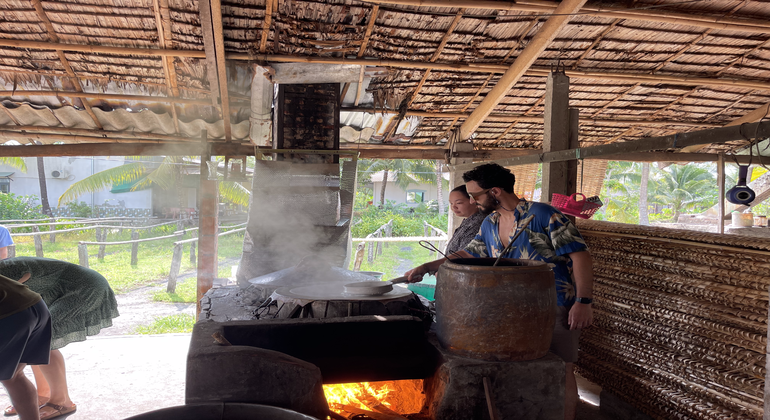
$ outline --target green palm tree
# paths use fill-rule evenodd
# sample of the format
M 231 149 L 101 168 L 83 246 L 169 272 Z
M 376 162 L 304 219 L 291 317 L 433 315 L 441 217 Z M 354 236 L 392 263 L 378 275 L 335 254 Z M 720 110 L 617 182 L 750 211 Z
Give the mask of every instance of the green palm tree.
M 436 180 L 435 162 L 430 160 L 386 159 L 377 159 L 369 160 L 359 160 L 359 172 L 362 178 L 369 177 L 374 173 L 383 171 L 382 186 L 380 192 L 380 202 L 379 206 L 383 208 L 385 201 L 385 193 L 388 182 L 389 174 L 394 174 L 396 186 L 397 185 L 406 191 L 410 183 L 421 182 L 429 184 L 434 184 Z
M 669 206 L 673 212 L 673 221 L 676 222 L 683 211 L 691 212 L 703 207 L 710 207 L 716 199 L 715 189 L 716 181 L 713 173 L 703 166 L 696 164 L 689 164 L 685 165 L 672 165 L 662 170 L 655 171 L 652 179 L 654 186 L 653 201 L 658 204 Z
M 641 164 L 637 163 L 622 161 L 610 161 L 608 165 L 606 177 L 603 185 L 602 196 L 604 203 L 604 216 L 605 220 L 623 223 L 636 223 L 638 220 L 638 200 L 641 181 Z
M 127 157 L 138 161 L 101 171 L 72 184 L 58 199 L 59 206 L 75 200 L 83 194 L 105 190 L 115 184 L 124 184 L 135 183 L 129 191 L 137 191 L 152 186 L 157 186 L 164 190 L 174 189 L 180 193 L 182 188 L 177 188 L 186 172 L 185 167 L 186 160 L 178 156 L 165 156 L 161 162 L 147 162 L 145 157 Z M 219 191 L 221 197 L 236 204 L 248 206 L 249 202 L 250 192 L 245 182 L 221 181 Z M 179 195 L 179 207 L 183 207 Z
M 4 164 L 20 170 L 23 172 L 26 172 L 27 168 L 24 158 L 18 157 L 0 157 L 0 164 Z

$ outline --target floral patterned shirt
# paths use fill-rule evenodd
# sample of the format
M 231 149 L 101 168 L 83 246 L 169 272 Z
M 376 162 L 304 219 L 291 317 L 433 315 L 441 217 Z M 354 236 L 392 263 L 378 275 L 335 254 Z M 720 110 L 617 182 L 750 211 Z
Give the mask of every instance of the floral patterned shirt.
M 509 252 L 502 257 L 507 258 L 528 259 L 547 262 L 554 271 L 559 306 L 569 306 L 574 303 L 575 295 L 574 281 L 571 274 L 572 261 L 566 254 L 587 250 L 587 246 L 574 224 L 562 213 L 550 205 L 521 199 L 514 212 L 515 221 L 510 238 L 517 229 L 519 222 L 534 213 L 535 217 L 516 240 Z M 465 251 L 476 257 L 498 257 L 504 248 L 498 234 L 500 213 L 494 212 L 484 220 L 476 237 L 465 247 Z

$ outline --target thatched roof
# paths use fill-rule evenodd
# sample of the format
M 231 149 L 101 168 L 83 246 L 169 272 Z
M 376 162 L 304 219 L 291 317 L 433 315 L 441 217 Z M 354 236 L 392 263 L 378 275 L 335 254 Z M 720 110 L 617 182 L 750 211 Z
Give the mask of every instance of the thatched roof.
M 210 137 L 249 141 L 250 87 L 256 64 L 269 68 L 271 63 L 318 62 L 329 64 L 370 64 L 378 70 L 364 80 L 365 91 L 358 93 L 358 79 L 348 84 L 343 107 L 388 109 L 418 116 L 420 126 L 409 136 L 386 132 L 388 119 L 367 141 L 413 145 L 441 144 L 474 111 L 551 15 L 558 2 L 531 0 L 517 2 L 430 0 L 333 1 L 267 0 L 211 1 L 210 13 L 201 14 L 199 1 L 167 0 L 4 0 L 0 6 L 0 94 L 0 140 L 29 141 L 31 137 L 17 132 L 53 133 L 57 135 L 36 136 L 41 142 L 78 141 L 68 137 L 94 131 L 96 138 L 126 137 L 125 133 L 146 133 L 147 139 L 183 140 L 206 128 Z M 711 1 L 643 0 L 634 2 L 588 3 L 571 17 L 475 131 L 474 143 L 481 147 L 538 149 L 542 146 L 545 80 L 551 69 L 563 69 L 571 80 L 570 105 L 580 109 L 580 146 L 631 140 L 723 126 L 770 104 L 770 3 L 765 0 L 715 0 Z M 227 106 L 214 105 L 211 98 L 218 98 L 216 71 L 210 72 L 218 59 L 227 72 Z M 742 148 L 738 142 L 712 146 L 711 151 Z M 205 48 L 206 27 L 214 28 L 213 47 Z M 226 112 L 233 127 L 225 127 L 221 113 Z M 217 20 L 221 15 L 222 38 L 218 41 Z

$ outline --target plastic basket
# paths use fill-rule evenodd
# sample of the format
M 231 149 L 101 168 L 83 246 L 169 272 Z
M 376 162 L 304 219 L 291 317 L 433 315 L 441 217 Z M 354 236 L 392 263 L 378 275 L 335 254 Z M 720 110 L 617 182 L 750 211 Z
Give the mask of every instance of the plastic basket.
M 584 219 L 588 219 L 592 217 L 595 212 L 601 207 L 601 204 L 587 201 L 585 196 L 579 192 L 568 196 L 556 193 L 553 193 L 551 205 L 553 206 L 565 214 Z M 576 196 L 583 197 L 580 201 L 576 200 Z

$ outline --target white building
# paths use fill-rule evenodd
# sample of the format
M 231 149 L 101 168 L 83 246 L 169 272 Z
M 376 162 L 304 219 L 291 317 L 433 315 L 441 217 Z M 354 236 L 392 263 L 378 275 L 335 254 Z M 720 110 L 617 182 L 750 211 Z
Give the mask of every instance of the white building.
M 58 207 L 59 198 L 72 184 L 98 172 L 117 167 L 129 162 L 123 157 L 111 156 L 113 157 L 44 157 L 44 164 L 49 204 L 53 208 Z M 129 209 L 144 209 L 151 214 L 159 215 L 163 208 L 175 206 L 177 191 L 153 194 L 154 188 L 139 191 L 111 192 L 128 189 L 115 186 L 94 193 L 87 193 L 79 197 L 74 201 L 83 202 L 92 207 L 105 206 Z M 27 168 L 27 172 L 0 163 L 0 191 L 12 193 L 16 195 L 29 195 L 40 196 L 40 186 L 38 176 L 37 157 L 24 158 Z M 183 188 L 177 192 L 185 194 L 184 201 L 188 207 L 196 208 L 196 199 L 195 188 Z
M 438 200 L 437 185 L 425 184 L 415 179 L 405 190 L 396 184 L 396 174 L 389 172 L 385 195 L 385 202 L 391 200 L 398 204 L 404 203 L 410 206 L 416 206 L 423 202 L 427 203 L 432 200 Z M 373 202 L 379 203 L 384 171 L 371 173 L 370 179 L 373 185 Z M 448 197 L 450 189 L 445 188 L 443 192 L 443 200 L 445 205 L 448 206 Z M 449 179 L 449 173 L 443 173 L 442 176 L 447 182 Z M 443 184 L 446 188 L 447 183 Z

